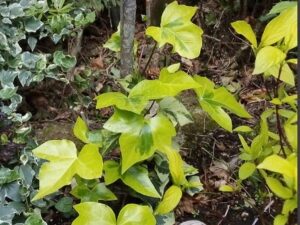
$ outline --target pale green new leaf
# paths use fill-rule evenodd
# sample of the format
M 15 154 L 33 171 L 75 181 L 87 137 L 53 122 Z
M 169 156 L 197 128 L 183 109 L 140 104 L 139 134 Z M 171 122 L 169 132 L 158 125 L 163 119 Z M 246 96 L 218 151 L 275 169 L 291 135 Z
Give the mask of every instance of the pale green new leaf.
M 239 178 L 242 180 L 246 179 L 252 175 L 256 169 L 256 165 L 253 163 L 247 162 L 243 164 L 242 164 L 239 169 Z
M 141 98 L 141 95 L 144 99 L 151 100 L 160 99 L 165 97 L 174 96 L 182 91 L 186 90 L 200 87 L 200 85 L 195 82 L 191 76 L 186 73 L 182 71 L 178 71 L 174 73 L 170 73 L 167 68 L 163 68 L 160 73 L 160 76 L 158 80 L 144 80 L 140 82 L 134 87 L 132 89 L 129 94 L 129 98 Z
M 200 105 L 203 110 L 208 113 L 210 117 L 222 127 L 227 130 L 231 132 L 232 130 L 232 122 L 230 117 L 222 108 L 222 107 L 217 105 L 211 104 L 206 101 L 200 101 Z
M 130 187 L 137 192 L 146 196 L 152 197 L 155 198 L 159 198 L 161 197 L 152 183 L 148 175 L 148 170 L 145 168 L 139 165 L 130 168 L 122 175 L 121 179 L 126 185 Z
M 272 177 L 267 177 L 266 180 L 267 185 L 268 185 L 272 192 L 273 192 L 279 197 L 285 199 L 290 199 L 293 195 L 293 194 L 292 190 L 282 185 L 282 184 L 279 180 Z
M 232 186 L 228 185 L 222 185 L 219 187 L 219 191 L 224 192 L 233 192 L 234 190 L 234 188 Z
M 166 97 L 159 102 L 160 111 L 164 114 L 168 116 L 174 125 L 175 127 L 177 124 L 177 123 L 181 126 L 183 126 L 187 124 L 194 122 L 193 121 L 192 115 L 190 113 L 181 102 L 174 97 Z
M 231 23 L 231 25 L 238 34 L 242 35 L 252 44 L 254 48 L 257 48 L 257 43 L 256 36 L 252 28 L 246 21 L 240 20 L 238 21 L 234 21 L 236 22 Z
M 84 146 L 84 147 L 77 158 L 77 152 L 75 144 L 73 142 L 66 140 L 51 140 L 53 141 L 48 141 L 41 145 L 37 148 L 33 150 L 33 154 L 38 157 L 50 161 L 43 164 L 40 170 L 39 177 L 40 185 L 40 189 L 38 193 L 32 200 L 37 200 L 47 195 L 57 191 L 57 190 L 66 185 L 70 184 L 72 178 L 76 173 L 83 178 L 88 179 L 92 179 L 101 177 L 102 173 L 102 158 L 98 151 L 98 149 L 95 145 L 89 144 Z
M 114 33 L 111 36 L 103 46 L 105 48 L 107 48 L 111 50 L 112 51 L 116 52 L 120 52 L 121 50 L 121 43 L 120 30 L 120 26 L 118 26 L 118 30 Z
M 250 127 L 248 126 L 239 126 L 234 129 L 233 130 L 233 131 L 238 132 L 242 132 L 246 133 L 251 132 L 254 130 Z
M 268 14 L 268 15 L 273 14 L 281 13 L 283 11 L 289 8 L 291 8 L 297 6 L 297 2 L 295 1 L 282 1 L 274 5 Z
M 120 109 L 130 111 L 139 114 L 146 106 L 148 102 L 143 96 L 142 94 L 138 96 L 132 97 L 128 97 L 125 95 L 121 93 L 117 92 L 108 92 L 110 93 L 105 93 L 100 95 L 96 97 L 97 101 L 96 109 L 97 108 L 98 109 L 104 108 L 110 106 L 115 106 Z
M 273 225 L 286 225 L 288 221 L 288 217 L 289 216 L 280 214 L 276 216 L 274 220 Z
M 182 5 L 178 5 L 177 1 L 174 1 L 166 7 L 162 15 L 160 27 L 155 27 L 151 26 L 147 28 L 146 33 L 157 41 L 160 47 L 168 43 L 172 45 L 175 52 L 184 57 L 191 59 L 195 58 L 199 56 L 202 45 L 202 36 L 203 32 L 201 28 L 192 23 L 191 20 L 193 16 L 196 12 L 198 8 Z
M 134 204 L 127 204 L 127 205 L 123 207 L 118 216 L 117 221 L 117 225 L 155 225 L 156 221 L 154 216 L 150 207 Z
M 169 165 L 169 170 L 174 184 L 179 185 L 179 186 L 182 185 L 187 182 L 184 172 L 184 162 L 181 157 L 179 153 L 174 148 L 173 150 L 170 146 L 166 146 L 162 149 L 159 149 L 167 156 Z
M 292 71 L 287 63 L 284 63 L 281 69 L 281 71 L 280 80 L 285 82 L 286 83 L 292 86 L 295 86 L 295 79 L 294 72 Z M 275 77 L 278 78 L 279 76 L 280 64 L 278 64 L 273 66 L 266 71 L 266 74 L 270 74 Z
M 111 160 L 107 160 L 109 161 L 105 161 L 104 164 L 103 168 L 104 170 L 104 176 L 105 184 L 108 185 L 112 184 L 120 178 L 121 178 L 120 165 L 118 162 Z
M 281 50 L 275 47 L 271 46 L 266 46 L 259 51 L 256 57 L 255 63 L 255 67 L 253 73 L 254 74 L 260 74 L 266 72 L 274 66 L 276 66 L 278 65 L 285 59 L 286 55 L 286 54 L 281 51 Z
M 89 141 L 87 137 L 88 128 L 85 122 L 81 117 L 78 117 L 74 126 L 73 131 L 74 134 L 76 138 L 77 138 L 83 142 L 85 143 L 89 143 Z
M 142 161 L 147 159 L 153 155 L 156 149 L 154 148 L 152 135 L 151 130 L 147 131 L 147 133 L 141 134 L 140 130 L 135 131 L 137 132 L 128 133 L 124 133 L 121 135 L 119 140 L 122 157 L 122 174 L 127 171 L 130 167 L 138 162 Z
M 293 25 L 297 20 L 297 6 L 296 6 L 289 8 L 280 13 L 280 15 L 271 20 L 267 25 L 263 33 L 260 45 L 260 47 L 268 46 L 273 44 L 279 41 L 289 34 L 291 30 L 290 26 L 295 26 Z
M 242 105 L 237 102 L 233 95 L 229 93 L 224 87 L 214 89 L 214 83 L 208 79 L 204 77 L 199 76 L 195 76 L 194 79 L 201 87 L 196 89 L 194 89 L 197 95 L 200 105 L 204 111 L 208 113 L 211 118 L 217 122 L 220 126 L 229 131 L 232 131 L 232 122 L 230 116 L 221 108 L 224 108 L 228 110 L 241 117 L 251 118 L 251 115 L 246 111 Z
M 172 185 L 172 186 L 168 188 L 166 192 L 165 192 L 162 200 L 158 205 L 155 211 L 156 214 L 166 214 L 172 211 L 178 204 L 182 196 L 182 192 L 180 188 L 178 186 Z
M 95 225 L 101 223 L 101 225 L 117 225 L 116 218 L 114 213 L 112 209 L 108 206 L 100 203 L 92 202 L 84 202 L 86 203 L 81 203 L 74 206 L 74 209 L 78 212 L 79 216 L 72 222 L 72 225 Z
M 142 128 L 144 124 L 144 120 L 143 116 L 130 112 L 116 109 L 114 113 L 110 118 L 103 126 L 106 129 L 112 132 L 119 133 L 131 133 L 141 129 Z
M 293 177 L 295 176 L 294 169 L 293 165 L 287 160 L 277 155 L 272 155 L 266 158 L 265 158 L 263 162 L 256 167 L 259 169 L 265 169 L 270 171 L 279 173 L 285 175 L 289 177 Z
M 287 215 L 290 213 L 291 213 L 296 209 L 298 204 L 297 203 L 297 198 L 291 198 L 293 199 L 289 199 L 285 200 L 282 208 L 282 214 Z

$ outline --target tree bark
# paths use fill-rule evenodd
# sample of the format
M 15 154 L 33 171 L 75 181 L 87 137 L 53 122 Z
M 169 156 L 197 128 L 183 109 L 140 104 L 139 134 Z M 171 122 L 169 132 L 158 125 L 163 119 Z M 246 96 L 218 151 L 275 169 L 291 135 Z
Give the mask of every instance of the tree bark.
M 120 11 L 121 22 L 120 27 L 121 25 L 121 67 L 120 72 L 121 78 L 133 73 L 134 55 L 133 51 L 134 43 L 135 26 L 136 16 L 136 11 L 137 7 L 136 0 L 122 0 L 121 3 L 121 13 Z

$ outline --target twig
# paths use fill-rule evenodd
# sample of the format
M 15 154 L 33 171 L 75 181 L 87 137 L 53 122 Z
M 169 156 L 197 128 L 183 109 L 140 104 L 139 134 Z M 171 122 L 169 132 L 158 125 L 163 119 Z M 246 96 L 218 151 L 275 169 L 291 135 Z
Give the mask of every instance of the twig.
M 157 45 L 156 41 L 152 49 L 151 53 L 145 66 L 142 72 L 143 76 L 144 75 L 147 69 L 147 68 L 149 65 L 152 58 Z
M 230 209 L 230 205 L 227 205 L 227 208 L 224 215 L 223 215 L 221 220 L 219 221 L 218 225 L 220 225 L 227 216 L 228 213 Z

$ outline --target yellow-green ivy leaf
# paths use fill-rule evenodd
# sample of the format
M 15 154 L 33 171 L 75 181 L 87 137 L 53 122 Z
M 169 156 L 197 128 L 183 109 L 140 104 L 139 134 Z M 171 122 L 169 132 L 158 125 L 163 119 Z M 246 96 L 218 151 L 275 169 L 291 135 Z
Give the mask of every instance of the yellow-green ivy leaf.
M 83 142 L 85 143 L 89 143 L 89 141 L 87 137 L 88 128 L 84 120 L 80 117 L 78 117 L 74 126 L 73 131 L 74 134 L 76 138 L 77 138 Z
M 168 146 L 166 146 L 162 149 L 159 149 L 167 156 L 168 160 L 170 173 L 174 184 L 178 185 L 182 185 L 188 181 L 185 179 L 184 170 L 184 163 L 179 153 L 175 150 Z
M 246 133 L 251 132 L 254 130 L 250 127 L 248 126 L 239 126 L 234 129 L 233 130 L 233 131 L 238 132 L 242 132 Z
M 112 160 L 108 160 L 104 162 L 104 167 L 103 165 L 104 172 L 104 176 L 105 184 L 108 185 L 112 184 L 120 178 L 121 178 L 120 165 L 118 162 Z
M 256 169 L 256 165 L 253 163 L 247 162 L 243 164 L 242 164 L 239 169 L 239 178 L 242 180 L 246 179 L 252 175 Z
M 280 80 L 283 81 L 288 84 L 292 86 L 295 86 L 295 77 L 293 71 L 292 71 L 287 63 L 284 63 L 281 70 Z M 278 64 L 273 66 L 266 71 L 266 74 L 270 74 L 275 77 L 278 78 L 279 74 L 280 66 L 280 64 Z
M 117 225 L 154 225 L 156 224 L 156 220 L 154 216 L 150 207 L 149 206 L 145 206 L 134 204 L 127 204 L 127 205 L 123 207 L 118 216 L 117 221 Z
M 231 23 L 231 25 L 237 33 L 243 36 L 252 44 L 254 48 L 257 48 L 257 43 L 256 36 L 252 28 L 246 21 L 240 20 L 238 21 L 234 21 L 236 22 Z
M 296 20 L 297 22 L 297 6 L 294 6 L 280 13 L 280 15 L 271 20 L 267 25 L 263 33 L 260 45 L 260 47 L 268 46 L 273 44 L 279 41 L 289 34 L 291 30 L 291 25 L 292 27 Z
M 145 168 L 139 165 L 130 168 L 122 175 L 121 179 L 126 185 L 130 187 L 137 192 L 146 196 L 152 197 L 155 198 L 159 198 L 161 197 L 152 183 L 148 175 L 148 170 Z
M 180 63 L 175 63 L 177 64 L 173 64 L 167 67 L 168 72 L 170 73 L 174 73 L 178 71 L 180 67 Z
M 271 46 L 266 46 L 259 51 L 256 57 L 255 64 L 255 68 L 253 72 L 253 74 L 260 74 L 266 72 L 274 66 L 276 66 L 278 65 L 285 59 L 286 55 L 285 53 L 284 53 L 279 49 L 275 47 Z
M 276 216 L 274 220 L 273 225 L 286 225 L 288 221 L 288 217 L 289 216 L 280 214 Z
M 74 209 L 78 212 L 79 216 L 72 222 L 72 225 L 93 225 L 101 223 L 101 225 L 117 225 L 116 218 L 114 213 L 112 209 L 108 206 L 104 204 L 93 202 L 84 202 L 86 203 L 81 203 L 74 206 Z
M 143 98 L 143 94 L 135 97 L 131 97 L 129 98 L 125 95 L 121 93 L 117 92 L 108 92 L 110 93 L 105 93 L 100 95 L 96 97 L 97 103 L 96 108 L 99 109 L 114 105 L 115 106 L 120 109 L 130 111 L 139 114 L 146 106 L 148 102 L 148 101 Z
M 112 34 L 111 36 L 106 42 L 103 46 L 105 48 L 107 48 L 111 50 L 112 51 L 116 52 L 120 52 L 121 50 L 121 43 L 120 30 L 120 26 L 119 24 L 117 31 Z
M 195 76 L 194 79 L 201 87 L 194 89 L 197 95 L 199 103 L 202 109 L 209 114 L 210 117 L 214 120 L 222 127 L 227 130 L 231 132 L 232 130 L 232 122 L 230 116 L 222 109 L 224 108 L 241 117 L 247 118 L 251 118 L 251 116 L 245 109 L 242 105 L 237 102 L 233 95 L 228 92 L 224 87 L 218 88 L 214 88 L 214 83 L 207 78 L 199 76 Z
M 268 186 L 271 190 L 273 192 L 279 197 L 285 199 L 290 199 L 293 195 L 293 194 L 292 190 L 282 185 L 282 184 L 279 180 L 272 177 L 267 177 L 266 180 L 266 182 Z
M 174 96 L 182 91 L 186 90 L 200 87 L 200 85 L 193 80 L 193 78 L 186 73 L 182 71 L 178 71 L 174 73 L 170 73 L 167 68 L 163 68 L 160 73 L 160 76 L 158 80 L 144 80 L 140 82 L 134 87 L 132 89 L 129 94 L 129 98 L 141 98 L 142 95 L 144 99 L 150 100 L 159 99 L 166 97 Z
M 290 177 L 294 177 L 295 176 L 294 172 L 295 172 L 292 164 L 287 160 L 277 155 L 272 155 L 265 158 L 263 162 L 256 167 L 259 169 L 263 169 L 282 174 Z
M 43 164 L 41 168 L 39 173 L 40 189 L 38 193 L 32 200 L 37 200 L 47 195 L 57 191 L 57 190 L 66 185 L 70 184 L 72 178 L 76 173 L 83 178 L 88 179 L 92 179 L 101 177 L 102 173 L 102 164 L 103 166 L 102 158 L 98 151 L 98 149 L 95 145 L 91 144 L 85 145 L 77 158 L 77 150 L 75 145 L 73 142 L 66 140 L 51 140 L 53 141 L 48 141 L 33 150 L 33 154 L 38 157 L 50 161 Z
M 160 27 L 151 26 L 147 28 L 146 33 L 157 41 L 160 47 L 168 43 L 173 45 L 174 51 L 183 57 L 191 59 L 195 58 L 199 56 L 202 45 L 202 36 L 203 32 L 201 28 L 191 22 L 192 17 L 193 17 L 197 10 L 197 7 L 193 7 L 182 5 L 178 5 L 177 1 L 174 1 L 166 7 L 162 15 Z
M 222 185 L 219 187 L 219 191 L 226 192 L 233 192 L 234 190 L 234 188 L 232 186 L 228 185 Z
M 295 198 L 285 200 L 282 208 L 282 214 L 287 215 L 290 213 L 292 213 L 297 207 L 298 206 L 297 201 L 297 197 Z
M 166 214 L 172 211 L 178 204 L 182 196 L 182 192 L 180 188 L 177 186 L 174 185 L 167 189 L 167 190 L 164 194 L 162 201 L 159 203 L 155 211 L 156 214 Z

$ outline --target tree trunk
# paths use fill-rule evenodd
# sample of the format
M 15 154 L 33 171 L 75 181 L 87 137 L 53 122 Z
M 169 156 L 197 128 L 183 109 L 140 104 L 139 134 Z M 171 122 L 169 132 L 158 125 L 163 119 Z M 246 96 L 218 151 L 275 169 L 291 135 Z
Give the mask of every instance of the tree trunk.
M 121 77 L 125 77 L 133 72 L 134 56 L 133 50 L 134 42 L 135 27 L 136 15 L 136 11 L 137 7 L 136 0 L 122 0 L 121 3 L 121 11 L 120 15 L 121 19 L 121 66 L 120 73 Z

